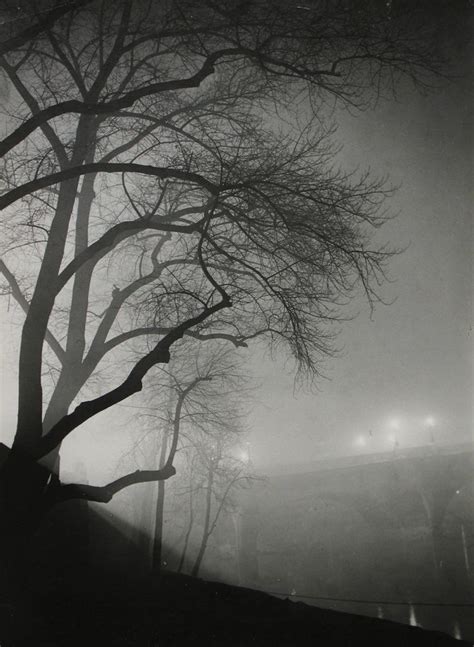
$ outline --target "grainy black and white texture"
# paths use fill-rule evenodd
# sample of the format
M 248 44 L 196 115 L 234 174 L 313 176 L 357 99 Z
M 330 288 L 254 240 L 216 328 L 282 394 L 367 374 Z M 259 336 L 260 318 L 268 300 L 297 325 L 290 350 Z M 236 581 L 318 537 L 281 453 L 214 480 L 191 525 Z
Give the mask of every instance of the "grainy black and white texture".
M 472 640 L 474 537 L 472 465 L 471 262 L 472 126 L 471 9 L 470 2 L 311 0 L 307 2 L 180 0 L 3 0 L 0 9 L 0 271 L 2 303 L 2 417 L 0 455 L 0 544 L 1 610 L 6 644 L 81 644 L 92 634 L 99 644 L 311 644 L 381 644 L 449 644 L 454 638 Z M 238 590 L 198 579 L 248 587 Z

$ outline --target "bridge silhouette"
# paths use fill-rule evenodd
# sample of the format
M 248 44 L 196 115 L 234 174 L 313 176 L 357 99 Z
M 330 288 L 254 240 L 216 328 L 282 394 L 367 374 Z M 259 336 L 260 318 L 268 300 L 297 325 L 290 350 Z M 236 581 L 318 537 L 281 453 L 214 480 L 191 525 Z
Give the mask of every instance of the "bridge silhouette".
M 279 468 L 240 493 L 233 512 L 222 516 L 204 559 L 202 573 L 206 579 L 218 579 L 320 606 L 363 615 L 372 615 L 443 631 L 474 642 L 474 514 L 473 497 L 474 453 L 472 443 L 454 446 L 431 446 L 380 454 L 359 455 Z M 75 500 L 54 511 L 36 538 L 29 570 L 32 582 L 37 582 L 41 592 L 60 585 L 66 590 L 90 586 L 91 573 L 101 574 L 120 588 L 126 581 L 143 578 L 147 572 L 147 546 L 150 540 L 128 521 L 118 518 L 105 508 Z M 166 558 L 172 569 L 178 561 L 175 544 L 171 541 L 166 548 Z
M 241 584 L 340 610 L 378 616 L 440 630 L 468 639 L 474 639 L 473 604 L 474 525 L 473 482 L 474 453 L 472 443 L 452 446 L 428 446 L 380 454 L 370 454 L 284 467 L 269 474 L 264 482 L 254 486 L 242 495 L 236 522 L 238 538 L 239 574 Z

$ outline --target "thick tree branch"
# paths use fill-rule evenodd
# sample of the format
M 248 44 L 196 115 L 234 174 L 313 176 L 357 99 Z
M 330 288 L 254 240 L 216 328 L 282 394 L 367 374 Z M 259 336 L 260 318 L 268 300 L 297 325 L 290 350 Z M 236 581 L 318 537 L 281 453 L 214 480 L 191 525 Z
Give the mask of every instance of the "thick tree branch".
M 131 339 L 148 335 L 158 335 L 170 333 L 170 328 L 162 327 L 142 327 L 122 333 L 108 340 L 104 345 L 104 351 L 108 352 L 117 346 Z M 190 330 L 185 333 L 186 337 L 191 337 L 200 341 L 223 340 L 229 341 L 236 347 L 247 347 L 246 341 L 233 335 L 225 333 L 212 333 L 206 334 Z
M 87 262 L 93 259 L 96 263 L 112 249 L 128 237 L 146 229 L 149 229 L 166 232 L 189 233 L 199 230 L 200 223 L 180 226 L 169 223 L 165 221 L 161 222 L 157 219 L 140 218 L 135 220 L 122 222 L 109 229 L 106 233 L 76 256 L 64 269 L 60 274 L 58 278 L 57 289 L 58 294 L 72 276 Z
M 47 503 L 51 506 L 68 500 L 77 499 L 93 502 L 107 503 L 120 491 L 132 485 L 149 482 L 154 482 L 166 480 L 175 475 L 177 470 L 171 465 L 167 464 L 162 469 L 154 470 L 138 470 L 123 476 L 108 484 L 103 486 L 93 486 L 86 484 L 70 484 L 53 486 L 49 495 Z
M 26 138 L 39 127 L 56 117 L 70 113 L 90 115 L 113 114 L 124 108 L 132 107 L 136 101 L 145 97 L 164 92 L 198 87 L 206 78 L 214 73 L 214 65 L 220 58 L 241 53 L 239 48 L 231 48 L 215 52 L 207 57 L 199 70 L 192 76 L 182 79 L 176 79 L 154 83 L 131 91 L 121 97 L 107 102 L 97 103 L 89 103 L 78 100 L 70 100 L 61 102 L 37 112 L 9 135 L 0 142 L 0 158 Z
M 158 342 L 155 347 L 134 366 L 125 380 L 116 388 L 93 400 L 83 402 L 77 406 L 73 412 L 64 417 L 41 439 L 35 452 L 36 458 L 41 458 L 50 452 L 66 438 L 69 433 L 92 417 L 142 390 L 142 380 L 151 368 L 160 363 L 168 363 L 170 358 L 170 348 L 178 340 L 192 327 L 201 323 L 217 312 L 232 305 L 228 295 L 214 305 L 203 309 L 200 314 L 188 319 L 173 329 Z
M 213 195 L 218 194 L 219 186 L 198 173 L 177 169 L 132 163 L 105 163 L 97 162 L 70 167 L 47 176 L 30 181 L 8 192 L 0 197 L 0 210 L 4 209 L 16 201 L 38 190 L 90 173 L 137 173 L 164 179 L 172 178 L 199 185 Z
M 89 4 L 92 0 L 76 0 L 72 2 L 57 1 L 55 7 L 49 11 L 44 13 L 39 12 L 35 15 L 38 21 L 37 23 L 26 28 L 17 34 L 0 43 L 0 56 L 1 56 L 23 45 L 33 39 L 47 29 L 51 28 L 61 17 L 78 8 Z
M 14 67 L 10 66 L 5 59 L 0 57 L 0 64 L 8 75 L 13 85 L 31 112 L 34 120 L 42 112 L 36 99 L 19 77 Z M 68 157 L 65 149 L 60 139 L 54 129 L 49 123 L 43 121 L 38 124 L 51 146 L 56 156 L 61 168 L 67 167 L 68 162 Z M 2 150 L 2 146 L 0 143 L 0 158 L 5 154 Z
M 49 230 L 49 234 L 28 312 L 22 329 L 19 364 L 19 397 L 17 430 L 14 445 L 28 451 L 34 452 L 43 432 L 43 416 L 42 357 L 45 335 L 56 297 L 54 289 L 63 259 L 69 225 L 72 216 L 78 188 L 78 177 L 60 184 L 58 198 Z M 86 154 L 91 134 L 90 118 L 81 118 L 76 131 L 76 137 L 71 156 L 73 166 L 81 164 Z
M 191 112 L 192 113 L 211 105 L 213 100 L 207 99 L 196 101 L 189 105 L 184 105 L 171 111 L 162 117 L 157 117 L 135 111 L 121 110 L 113 116 L 119 118 L 139 120 L 148 122 L 149 126 L 144 129 L 128 142 L 107 153 L 97 161 L 104 162 L 109 162 L 120 154 L 128 150 L 146 136 L 155 130 L 160 127 L 169 127 L 171 120 L 178 116 Z
M 23 294 L 19 285 L 13 273 L 9 270 L 4 261 L 0 259 L 0 271 L 4 276 L 10 287 L 12 295 L 25 313 L 27 315 L 29 308 L 29 302 Z M 48 329 L 45 334 L 45 339 L 46 341 L 61 363 L 63 363 L 65 354 L 64 350 L 59 342 L 51 332 Z
M 110 349 L 106 345 L 106 340 L 121 308 L 127 299 L 138 290 L 146 285 L 150 284 L 159 278 L 164 270 L 173 266 L 178 266 L 183 263 L 182 259 L 172 258 L 161 263 L 155 262 L 152 271 L 148 274 L 140 277 L 122 289 L 114 291 L 111 302 L 103 314 L 103 317 L 91 342 L 89 350 L 83 364 L 89 374 L 94 370 L 98 363 Z M 164 237 L 157 246 L 159 248 L 164 241 Z M 170 332 L 169 328 L 166 333 Z
M 132 0 L 122 0 L 120 24 L 119 24 L 115 41 L 106 59 L 101 66 L 98 74 L 93 83 L 88 95 L 94 102 L 98 100 L 100 93 L 105 86 L 112 72 L 119 61 L 122 54 L 124 41 L 130 22 L 132 4 Z
M 208 55 L 200 69 L 193 75 L 184 79 L 174 79 L 151 84 L 128 92 L 123 96 L 107 102 L 98 103 L 84 102 L 77 100 L 70 100 L 61 102 L 37 112 L 14 131 L 0 142 L 0 156 L 4 155 L 27 137 L 39 127 L 54 118 L 69 113 L 94 115 L 103 114 L 113 114 L 118 112 L 122 109 L 132 107 L 136 101 L 145 97 L 165 92 L 199 87 L 203 81 L 215 71 L 214 65 L 222 58 L 233 56 L 244 56 L 262 61 L 262 54 L 249 48 L 231 47 L 220 50 Z M 298 67 L 289 65 L 284 61 L 272 60 L 272 64 L 280 66 L 284 69 L 289 69 L 292 75 L 303 74 Z M 330 70 L 317 70 L 310 73 L 305 69 L 304 73 L 308 78 L 315 77 L 320 77 L 324 75 L 339 76 Z M 265 61 L 269 57 L 263 57 Z

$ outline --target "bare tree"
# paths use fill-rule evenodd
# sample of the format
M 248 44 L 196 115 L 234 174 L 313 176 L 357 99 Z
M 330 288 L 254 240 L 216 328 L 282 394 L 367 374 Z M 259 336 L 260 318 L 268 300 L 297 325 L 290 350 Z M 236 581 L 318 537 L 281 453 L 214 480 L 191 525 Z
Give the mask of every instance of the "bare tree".
M 25 313 L 20 345 L 18 423 L 11 452 L 2 469 L 2 510 L 8 529 L 2 554 L 17 553 L 42 513 L 55 503 L 76 497 L 104 503 L 130 484 L 170 478 L 175 472 L 173 465 L 127 474 L 104 486 L 61 485 L 57 466 L 60 444 L 90 419 L 141 390 L 149 369 L 169 362 L 175 344 L 185 336 L 200 342 L 220 337 L 240 347 L 258 335 L 290 347 L 302 370 L 317 373 L 318 358 L 331 350 L 329 324 L 339 317 L 339 307 L 361 283 L 371 303 L 389 251 L 370 246 L 370 230 L 384 222 L 384 184 L 366 175 L 359 177 L 333 169 L 332 129 L 324 121 L 326 101 L 362 108 L 406 76 L 421 84 L 437 67 L 429 46 L 430 25 L 410 3 L 360 2 L 353 0 L 300 4 L 259 0 L 221 4 L 210 1 L 172 0 L 166 1 L 69 2 L 63 13 L 59 3 L 44 3 L 45 11 L 2 47 L 1 69 L 9 84 L 9 100 L 2 110 L 10 131 L 0 143 L 4 245 L 1 269 L 8 289 Z M 284 115 L 300 101 L 307 124 L 285 122 Z M 140 358 L 128 363 L 127 349 L 132 341 L 142 346 Z
M 207 549 L 209 540 L 217 525 L 223 511 L 232 509 L 232 496 L 237 488 L 247 485 L 253 478 L 250 472 L 248 461 L 244 461 L 235 454 L 236 448 L 236 438 L 225 434 L 219 436 L 211 442 L 200 442 L 196 449 L 199 461 L 204 469 L 203 490 L 205 494 L 202 528 L 202 532 L 196 557 L 191 570 L 191 575 L 198 576 L 205 553 Z M 192 509 L 192 521 L 196 513 Z
M 93 0 L 39 0 L 34 3 L 7 0 L 3 1 L 0 13 L 0 56 L 25 45 L 50 28 L 61 18 L 72 11 L 91 2 Z
M 245 384 L 242 363 L 232 346 L 216 343 L 197 349 L 189 342 L 184 342 L 176 349 L 174 361 L 168 368 L 162 368 L 155 372 L 150 384 L 147 412 L 142 414 L 145 428 L 134 434 L 135 438 L 131 449 L 121 462 L 130 463 L 130 458 L 137 464 L 162 470 L 168 465 L 183 465 L 183 459 L 176 461 L 178 451 L 194 455 L 197 447 L 203 460 L 206 439 L 213 438 L 212 443 L 224 448 L 224 438 L 228 446 L 231 437 L 236 444 L 238 435 L 245 431 L 244 422 L 248 401 L 248 388 Z M 149 529 L 152 538 L 151 571 L 156 574 L 160 572 L 162 562 L 166 483 L 163 479 L 157 485 L 153 516 L 153 528 Z M 145 496 L 144 516 L 149 519 L 152 500 Z M 186 462 L 195 465 L 196 459 L 190 455 Z M 177 487 L 183 488 L 182 479 L 178 479 Z M 148 525 L 146 521 L 141 524 L 144 529 Z M 196 475 L 198 471 L 190 470 Z M 196 483 L 190 487 L 198 487 Z

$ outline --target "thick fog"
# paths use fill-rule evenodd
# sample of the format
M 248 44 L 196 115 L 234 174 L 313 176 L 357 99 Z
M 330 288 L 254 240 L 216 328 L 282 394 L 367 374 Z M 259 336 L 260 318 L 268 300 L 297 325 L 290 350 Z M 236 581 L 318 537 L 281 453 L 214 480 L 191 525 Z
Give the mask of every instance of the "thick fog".
M 259 356 L 253 364 L 261 384 L 261 399 L 253 414 L 254 460 L 267 463 L 316 459 L 321 455 L 344 454 L 391 450 L 395 440 L 402 447 L 472 441 L 472 117 L 470 87 L 467 79 L 462 86 L 454 83 L 424 98 L 408 90 L 400 95 L 398 103 L 379 104 L 375 109 L 353 118 L 343 117 L 337 136 L 344 145 L 342 155 L 347 165 L 370 166 L 375 173 L 387 175 L 398 188 L 389 204 L 396 218 L 381 229 L 380 238 L 404 250 L 390 261 L 389 275 L 393 282 L 385 285 L 382 291 L 388 306 L 379 305 L 371 314 L 363 297 L 348 308 L 357 316 L 342 326 L 339 341 L 342 354 L 322 367 L 326 378 L 318 381 L 316 393 L 293 393 L 292 363 L 277 362 L 271 366 Z
M 424 97 L 406 86 L 397 103 L 380 101 L 374 109 L 354 116 L 338 115 L 339 128 L 335 138 L 342 143 L 341 162 L 348 167 L 371 168 L 376 175 L 387 176 L 396 189 L 388 205 L 395 218 L 379 232 L 379 239 L 403 251 L 390 260 L 389 277 L 393 281 L 382 286 L 382 296 L 389 305 L 379 304 L 372 314 L 362 294 L 346 310 L 354 318 L 341 325 L 337 343 L 339 354 L 321 365 L 322 378 L 312 385 L 295 385 L 294 365 L 290 359 L 270 355 L 260 343 L 252 344 L 245 368 L 258 386 L 250 413 L 250 442 L 253 463 L 261 466 L 318 459 L 322 456 L 391 450 L 395 441 L 402 447 L 472 441 L 472 210 L 472 115 L 468 80 L 446 84 Z M 13 307 L 3 304 L 2 437 L 8 442 L 14 429 L 16 388 L 14 379 L 19 317 L 12 317 Z M 64 459 L 71 469 L 84 449 L 91 478 L 100 478 L 113 462 L 108 434 L 83 431 L 65 445 Z M 113 443 L 120 453 L 124 435 L 121 428 Z M 94 460 L 89 453 L 91 443 L 95 444 Z
M 466 467 L 452 467 L 449 456 L 473 440 L 472 415 L 472 89 L 467 73 L 468 55 L 449 43 L 459 58 L 458 80 L 439 81 L 439 87 L 422 96 L 407 83 L 399 89 L 397 100 L 383 101 L 361 114 L 336 113 L 338 128 L 335 138 L 342 146 L 338 159 L 343 168 L 370 169 L 375 176 L 386 177 L 395 188 L 386 205 L 393 217 L 376 235 L 377 240 L 401 251 L 390 260 L 387 283 L 379 290 L 384 301 L 371 310 L 362 292 L 344 309 L 348 320 L 339 324 L 335 356 L 325 359 L 320 368 L 321 376 L 310 384 L 296 378 L 292 357 L 270 352 L 262 341 L 251 341 L 248 348 L 238 350 L 252 389 L 245 402 L 247 418 L 239 456 L 258 480 L 238 495 L 231 511 L 220 519 L 202 575 L 289 595 L 313 597 L 358 593 L 342 580 L 331 589 L 315 583 L 317 578 L 330 580 L 330 569 L 306 581 L 296 567 L 281 565 L 282 575 L 278 579 L 270 553 L 316 555 L 318 547 L 307 539 L 319 532 L 323 567 L 337 559 L 326 546 L 333 544 L 348 561 L 349 547 L 335 539 L 353 531 L 355 562 L 369 566 L 370 552 L 387 528 L 374 539 L 351 507 L 350 489 L 359 487 L 348 472 L 340 472 L 340 482 L 348 485 L 339 492 L 335 477 L 324 485 L 320 471 L 357 466 L 363 479 L 364 465 L 385 465 L 398 459 L 408 476 L 392 490 L 384 467 L 368 469 L 376 489 L 391 491 L 380 509 L 405 503 L 411 496 L 408 484 L 423 473 L 422 458 L 435 455 L 440 464 L 439 481 Z M 124 455 L 130 452 L 143 403 L 138 394 L 70 434 L 61 449 L 61 468 L 66 478 L 100 485 L 121 475 Z M 21 314 L 5 297 L 2 308 L 1 442 L 11 445 L 16 415 L 16 368 Z M 95 504 L 98 514 L 122 519 L 147 552 L 153 524 L 151 517 L 136 512 L 147 496 L 147 486 L 141 485 L 119 495 L 108 508 Z M 466 535 L 473 532 L 471 491 L 464 480 L 449 514 L 462 520 L 458 535 L 460 562 L 472 581 L 472 548 L 466 548 Z M 170 484 L 165 523 L 165 554 L 172 567 L 178 562 L 173 550 L 183 536 L 179 485 Z M 415 542 L 428 574 L 421 525 L 403 535 L 409 547 Z M 415 624 L 409 606 L 402 615 L 381 605 L 378 614 Z M 377 615 L 377 605 L 361 607 L 342 604 L 333 608 Z M 245 560 L 250 553 L 260 562 L 255 573 Z M 257 515 L 259 539 L 252 544 L 252 522 Z M 302 507 L 293 507 L 290 491 L 299 492 Z M 362 570 L 350 576 L 361 593 Z M 298 527 L 290 543 L 282 528 Z M 284 503 L 279 522 L 275 511 L 277 498 Z M 392 577 L 398 567 L 395 557 L 386 576 Z M 313 470 L 315 486 L 301 479 Z M 190 551 L 195 550 L 199 539 L 191 536 Z M 415 509 L 406 513 L 410 519 L 421 513 Z M 455 521 L 450 521 L 453 537 L 458 531 Z M 423 491 L 421 507 L 431 495 Z M 277 547 L 275 535 L 285 538 Z M 385 596 L 394 596 L 388 586 Z M 325 490 L 326 499 L 316 493 Z M 308 510 L 315 514 L 308 522 Z

